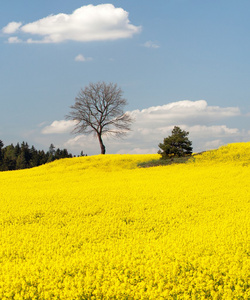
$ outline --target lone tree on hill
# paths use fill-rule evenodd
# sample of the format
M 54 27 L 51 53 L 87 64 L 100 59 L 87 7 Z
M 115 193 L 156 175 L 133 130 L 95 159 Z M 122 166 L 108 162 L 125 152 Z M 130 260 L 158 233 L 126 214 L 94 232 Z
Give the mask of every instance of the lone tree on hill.
M 188 138 L 189 132 L 182 130 L 178 126 L 174 126 L 174 128 L 172 131 L 172 135 L 171 135 L 166 138 L 164 138 L 164 141 L 158 145 L 159 147 L 162 151 L 159 150 L 158 153 L 161 154 L 163 159 L 168 157 L 172 155 L 180 157 L 193 154 L 192 153 L 192 149 L 193 151 L 192 145 L 191 147 L 192 143 Z
M 117 85 L 112 83 L 99 82 L 97 83 L 91 83 L 79 92 L 78 96 L 75 99 L 75 105 L 70 106 L 71 110 L 69 114 L 65 117 L 76 122 L 76 124 L 73 133 L 84 133 L 88 134 L 93 133 L 98 138 L 101 150 L 101 154 L 106 154 L 106 149 L 102 137 L 105 135 L 111 135 L 115 137 L 123 137 L 130 129 L 130 124 L 134 121 L 128 114 L 123 112 L 123 107 L 128 103 L 122 96 L 123 92 Z

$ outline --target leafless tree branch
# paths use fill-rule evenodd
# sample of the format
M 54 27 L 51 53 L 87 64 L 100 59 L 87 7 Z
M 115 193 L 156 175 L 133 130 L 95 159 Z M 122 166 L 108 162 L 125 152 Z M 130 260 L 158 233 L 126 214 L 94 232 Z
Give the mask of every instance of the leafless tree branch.
M 65 118 L 76 121 L 76 124 L 73 133 L 82 133 L 89 134 L 94 133 L 98 138 L 100 145 L 102 154 L 105 154 L 106 150 L 102 138 L 103 135 L 110 135 L 116 137 L 124 137 L 131 129 L 131 125 L 134 120 L 128 114 L 123 112 L 123 108 L 127 103 L 126 99 L 123 98 L 123 93 L 121 89 L 117 87 L 117 85 L 113 83 L 97 82 L 99 83 L 91 83 L 83 89 L 81 89 L 78 95 L 75 99 L 75 105 L 70 106 L 71 110 Z

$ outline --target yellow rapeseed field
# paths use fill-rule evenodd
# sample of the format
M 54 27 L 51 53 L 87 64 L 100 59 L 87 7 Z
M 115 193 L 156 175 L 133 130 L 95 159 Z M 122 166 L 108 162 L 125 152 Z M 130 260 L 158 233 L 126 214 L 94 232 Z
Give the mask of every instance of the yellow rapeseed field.
M 194 161 L 185 164 L 146 168 L 138 168 L 136 163 L 159 158 L 159 155 L 110 155 L 65 159 L 27 170 L 0 172 L 0 299 L 200 299 L 250 299 L 250 143 L 239 143 L 222 147 L 217 150 L 194 156 Z

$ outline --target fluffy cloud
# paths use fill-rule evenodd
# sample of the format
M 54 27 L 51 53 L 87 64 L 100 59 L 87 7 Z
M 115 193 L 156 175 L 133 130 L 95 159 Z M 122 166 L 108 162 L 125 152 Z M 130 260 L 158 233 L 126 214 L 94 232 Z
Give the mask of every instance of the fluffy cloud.
M 22 40 L 15 36 L 13 37 L 9 37 L 8 39 L 8 43 L 22 43 Z
M 60 13 L 56 15 L 51 15 L 31 23 L 26 24 L 21 27 L 22 23 L 14 22 L 10 23 L 2 29 L 2 32 L 6 34 L 11 34 L 20 31 L 27 34 L 35 35 L 39 35 L 43 37 L 41 40 L 34 40 L 30 37 L 27 41 L 27 43 L 58 43 L 69 40 L 83 42 L 106 40 L 112 40 L 131 37 L 135 34 L 140 32 L 141 28 L 142 27 L 133 25 L 130 23 L 127 12 L 121 8 L 117 8 L 110 4 L 103 4 L 95 6 L 91 4 L 92 5 L 83 6 L 77 9 L 71 14 Z
M 16 32 L 21 27 L 22 23 L 20 22 L 10 22 L 7 26 L 3 27 L 2 32 L 6 34 L 11 34 Z
M 91 57 L 85 57 L 81 54 L 80 54 L 75 57 L 75 61 L 80 62 L 92 61 L 94 59 Z
M 151 41 L 148 41 L 144 43 L 143 46 L 147 48 L 152 48 L 156 49 L 160 47 L 158 44 Z
M 184 100 L 183 101 L 175 102 L 160 106 L 154 106 L 146 109 L 140 110 L 142 111 L 137 110 L 130 112 L 132 116 L 136 118 L 138 123 L 145 122 L 145 119 L 149 121 L 153 124 L 153 127 L 159 127 L 159 124 L 174 124 L 178 119 L 178 123 L 183 122 L 186 124 L 194 124 L 194 122 L 200 124 L 205 124 L 209 122 L 214 122 L 226 118 L 240 115 L 240 111 L 238 107 L 231 107 L 223 108 L 216 106 L 209 106 L 205 100 L 194 101 Z
M 136 119 L 133 130 L 129 137 L 133 146 L 141 147 L 141 143 L 146 149 L 153 145 L 156 147 L 166 136 L 170 135 L 174 125 L 180 126 L 181 128 L 190 132 L 190 139 L 192 140 L 195 151 L 207 150 L 208 144 L 205 145 L 206 142 L 212 140 L 233 138 L 239 135 L 239 130 L 236 128 L 228 128 L 225 124 L 221 125 L 215 124 L 223 122 L 227 119 L 232 117 L 236 117 L 240 115 L 240 111 L 238 107 L 229 107 L 209 106 L 205 100 L 194 101 L 184 100 L 160 106 L 155 106 L 145 109 L 128 112 Z
M 163 138 L 171 134 L 172 129 L 176 125 L 190 132 L 190 139 L 193 143 L 194 151 L 196 152 L 216 148 L 224 144 L 235 142 L 246 141 L 250 139 L 250 131 L 239 130 L 238 128 L 231 128 L 226 125 L 221 123 L 233 117 L 241 116 L 240 111 L 238 107 L 229 107 L 209 106 L 205 100 L 193 101 L 185 100 L 183 101 L 175 102 L 160 106 L 154 106 L 141 110 L 136 110 L 128 112 L 131 116 L 135 118 L 135 122 L 132 127 L 132 130 L 125 139 L 119 140 L 104 138 L 107 148 L 108 153 L 156 153 L 158 150 L 158 144 L 163 141 Z M 61 134 L 61 147 L 64 147 L 75 153 L 80 153 L 81 150 L 89 154 L 99 154 L 99 147 L 97 139 L 94 139 L 92 135 L 79 135 L 69 138 Z M 50 126 L 46 126 L 42 131 L 43 134 L 54 133 L 69 133 L 73 128 L 74 124 L 70 121 L 54 121 Z
M 204 144 L 204 148 L 207 149 L 214 149 L 218 148 L 223 145 L 223 144 L 222 140 L 218 139 L 210 141 L 209 141 Z
M 66 121 L 67 120 L 61 120 L 59 121 L 55 120 L 51 125 L 47 126 L 42 129 L 42 134 L 56 134 L 67 133 L 73 130 L 75 123 L 75 122 L 70 120 Z

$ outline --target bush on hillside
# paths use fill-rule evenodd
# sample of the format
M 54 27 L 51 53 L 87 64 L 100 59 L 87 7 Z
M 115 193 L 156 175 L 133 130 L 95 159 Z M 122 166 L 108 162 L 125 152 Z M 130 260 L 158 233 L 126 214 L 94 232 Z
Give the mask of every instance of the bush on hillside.
M 164 138 L 164 141 L 158 145 L 161 150 L 157 152 L 162 155 L 162 159 L 165 159 L 170 158 L 174 156 L 177 157 L 181 157 L 189 155 L 191 155 L 193 150 L 192 146 L 192 142 L 188 139 L 189 132 L 180 129 L 180 127 L 176 126 L 172 129 L 172 134 L 166 138 Z

